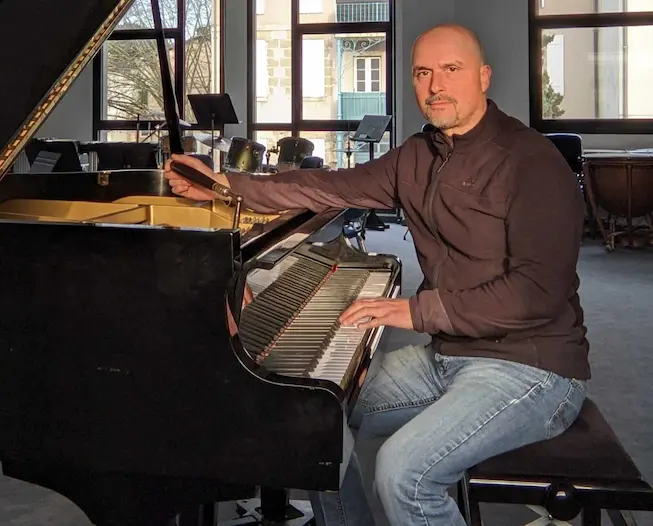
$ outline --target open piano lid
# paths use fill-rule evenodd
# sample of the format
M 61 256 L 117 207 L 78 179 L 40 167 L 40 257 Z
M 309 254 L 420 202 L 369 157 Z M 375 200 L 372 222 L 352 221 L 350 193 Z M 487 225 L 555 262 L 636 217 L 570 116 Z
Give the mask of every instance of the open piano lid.
M 43 123 L 83 69 L 92 59 L 134 0 L 0 0 L 0 91 L 2 98 L 0 105 L 0 179 L 5 174 L 17 156 Z

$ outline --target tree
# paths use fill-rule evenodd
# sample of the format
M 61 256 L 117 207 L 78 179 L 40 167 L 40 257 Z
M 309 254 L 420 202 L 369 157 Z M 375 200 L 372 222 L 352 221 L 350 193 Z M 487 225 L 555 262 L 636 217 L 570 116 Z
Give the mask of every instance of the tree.
M 163 103 L 160 68 L 156 40 L 149 40 L 114 40 L 107 43 L 107 105 L 109 117 L 120 119 L 160 119 Z M 184 0 L 186 4 L 186 27 L 184 33 L 185 68 L 184 75 L 186 93 L 209 93 L 212 87 L 213 55 L 212 42 L 218 42 L 218 37 L 213 35 L 220 29 L 212 27 L 214 0 Z M 150 0 L 137 0 L 123 17 L 117 29 L 141 29 L 154 27 Z M 177 0 L 160 0 L 162 16 L 165 27 L 175 27 L 177 16 Z M 167 39 L 168 60 L 174 75 L 175 48 L 173 39 Z
M 555 35 L 551 34 L 548 35 L 544 34 L 542 42 L 542 62 L 543 66 L 542 71 L 542 118 L 549 119 L 554 119 L 563 116 L 565 112 L 560 107 L 563 100 L 563 96 L 554 90 L 551 83 L 550 78 L 546 69 L 546 61 L 545 54 L 547 46 L 553 41 Z

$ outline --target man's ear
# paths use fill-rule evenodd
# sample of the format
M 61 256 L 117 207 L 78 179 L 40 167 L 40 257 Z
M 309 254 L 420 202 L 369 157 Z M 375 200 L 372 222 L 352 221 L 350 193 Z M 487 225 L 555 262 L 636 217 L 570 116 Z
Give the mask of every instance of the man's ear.
M 491 81 L 492 71 L 491 67 L 486 64 L 481 67 L 481 79 L 482 91 L 485 93 L 489 89 Z

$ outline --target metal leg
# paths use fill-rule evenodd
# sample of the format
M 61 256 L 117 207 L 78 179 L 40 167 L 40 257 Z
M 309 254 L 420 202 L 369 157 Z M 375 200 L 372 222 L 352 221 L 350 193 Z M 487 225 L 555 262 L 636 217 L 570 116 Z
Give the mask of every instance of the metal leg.
M 470 506 L 468 491 L 468 480 L 466 474 L 457 484 L 457 501 L 459 510 L 465 521 L 468 526 L 472 526 Z
M 618 510 L 606 510 L 611 522 L 612 522 L 613 526 L 637 526 L 637 523 L 631 511 L 625 510 L 622 511 Z
M 582 509 L 581 514 L 581 526 L 601 526 L 601 508 L 593 508 L 587 507 Z
M 480 510 L 479 501 L 474 498 L 473 489 L 470 485 L 466 475 L 463 479 L 465 487 L 463 494 L 465 503 L 464 504 L 465 513 L 463 514 L 469 526 L 483 526 Z
M 299 501 L 289 501 L 287 491 L 279 489 L 262 487 L 260 498 L 237 502 L 237 511 L 238 517 L 218 524 L 225 526 L 270 526 L 274 525 L 281 526 L 309 526 L 313 524 L 314 516 L 309 502 Z
M 357 241 L 359 249 L 363 252 L 367 252 L 367 250 L 365 242 L 362 236 L 360 234 L 358 235 L 357 236 Z

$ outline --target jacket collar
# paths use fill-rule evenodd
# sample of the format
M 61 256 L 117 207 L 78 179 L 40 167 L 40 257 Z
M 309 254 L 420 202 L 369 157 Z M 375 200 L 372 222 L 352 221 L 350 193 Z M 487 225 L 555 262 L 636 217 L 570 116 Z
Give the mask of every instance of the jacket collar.
M 501 112 L 492 99 L 488 99 L 486 112 L 476 126 L 467 132 L 461 135 L 455 134 L 450 137 L 446 136 L 441 130 L 437 129 L 431 132 L 431 139 L 439 155 L 444 158 L 454 150 L 458 151 L 466 150 L 488 141 L 495 137 L 500 128 L 500 118 Z

